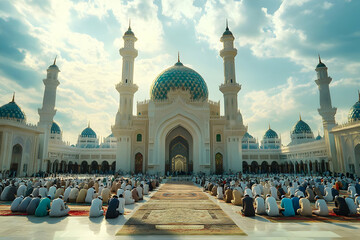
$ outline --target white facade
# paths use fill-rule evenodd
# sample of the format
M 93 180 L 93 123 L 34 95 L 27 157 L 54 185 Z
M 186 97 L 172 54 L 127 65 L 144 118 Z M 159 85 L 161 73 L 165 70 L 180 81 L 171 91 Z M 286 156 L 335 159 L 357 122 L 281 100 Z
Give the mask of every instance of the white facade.
M 337 172 L 360 174 L 360 118 L 360 100 L 352 107 L 348 124 L 338 125 L 335 120 L 336 108 L 332 108 L 329 86 L 331 79 L 328 75 L 326 66 L 320 60 L 316 68 L 320 99 L 319 113 L 323 118 L 324 136 L 315 138 L 310 126 L 300 119 L 290 132 L 291 142 L 288 146 L 283 146 L 277 133 L 269 127 L 261 140 L 261 144 L 247 132 L 238 104 L 238 96 L 241 86 L 236 80 L 235 65 L 235 58 L 237 51 L 234 47 L 234 37 L 227 27 L 220 40 L 224 44 L 220 54 L 224 63 L 224 82 L 218 87 L 224 96 L 224 116 L 220 115 L 220 103 L 208 100 L 208 91 L 205 80 L 195 71 L 185 66 L 180 60 L 157 76 L 150 90 L 151 98 L 143 102 L 138 102 L 135 116 L 133 112 L 134 96 L 138 89 L 134 78 L 135 62 L 138 53 L 135 47 L 136 38 L 130 27 L 124 35 L 124 47 L 119 51 L 123 60 L 121 81 L 115 87 L 119 94 L 119 105 L 114 124 L 111 128 L 112 133 L 106 139 L 100 139 L 90 125 L 80 133 L 76 146 L 63 142 L 61 129 L 58 124 L 53 122 L 55 114 L 56 91 L 59 84 L 58 75 L 60 71 L 55 62 L 47 69 L 47 78 L 43 80 L 45 87 L 42 108 L 38 110 L 40 118 L 37 125 L 27 124 L 25 116 L 14 100 L 0 108 L 0 169 L 4 175 L 31 175 L 38 172 L 107 173 L 116 171 L 141 173 L 156 173 L 163 174 L 175 172 L 194 173 L 252 172 L 256 173 L 273 172 L 308 173 L 319 173 L 329 170 Z

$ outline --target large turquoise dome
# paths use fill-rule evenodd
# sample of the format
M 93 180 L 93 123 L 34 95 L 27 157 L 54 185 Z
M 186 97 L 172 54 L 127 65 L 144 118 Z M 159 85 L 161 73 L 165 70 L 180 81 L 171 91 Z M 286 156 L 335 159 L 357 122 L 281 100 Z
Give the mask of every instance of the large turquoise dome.
M 19 106 L 15 103 L 14 98 L 13 99 L 13 100 L 7 104 L 6 104 L 1 107 L 0 108 L 0 118 L 3 118 L 14 119 L 21 122 L 25 121 L 26 119 L 25 115 Z
M 292 134 L 311 133 L 312 133 L 311 129 L 308 124 L 301 120 L 301 119 L 293 126 L 292 130 Z
M 81 136 L 82 137 L 92 138 L 96 138 L 96 134 L 90 126 L 86 128 L 82 131 Z
M 167 99 L 167 95 L 170 90 L 175 89 L 189 90 L 192 100 L 208 100 L 208 89 L 206 84 L 203 78 L 197 72 L 192 69 L 185 66 L 180 62 L 177 62 L 175 65 L 165 70 L 157 76 L 151 88 L 150 93 L 152 100 L 163 100 Z
M 348 120 L 349 122 L 360 121 L 360 94 L 359 96 L 359 101 L 356 102 L 352 107 L 349 112 L 348 116 Z

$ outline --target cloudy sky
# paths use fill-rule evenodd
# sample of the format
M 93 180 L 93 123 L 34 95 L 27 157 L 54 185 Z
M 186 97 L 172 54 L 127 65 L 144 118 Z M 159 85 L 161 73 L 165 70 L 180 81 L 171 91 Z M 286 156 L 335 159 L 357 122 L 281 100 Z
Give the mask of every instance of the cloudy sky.
M 330 89 L 334 106 L 339 109 L 335 119 L 340 123 L 345 122 L 350 108 L 357 100 L 357 90 L 360 86 L 360 1 L 354 0 L 197 0 L 138 0 L 126 1 L 104 0 L 74 1 L 0 0 L 0 106 L 11 100 L 12 92 L 16 91 L 16 101 L 26 114 L 28 122 L 35 124 L 39 118 L 37 111 L 41 106 L 44 87 L 42 81 L 46 74 L 46 70 L 57 54 L 60 71 L 55 120 L 62 127 L 64 140 L 75 143 L 78 135 L 87 125 L 88 121 L 99 136 L 104 137 L 110 134 L 110 128 L 115 120 L 119 97 L 114 87 L 121 79 L 121 58 L 117 50 L 123 46 L 122 37 L 128 26 L 128 20 L 131 19 L 131 26 L 138 40 L 136 44 L 139 54 L 135 62 L 135 82 L 140 87 L 135 96 L 135 101 L 142 101 L 149 98 L 150 85 L 159 73 L 176 62 L 178 50 L 184 64 L 194 69 L 204 77 L 209 89 L 209 100 L 224 102 L 218 87 L 223 81 L 223 67 L 219 52 L 221 45 L 219 40 L 225 28 L 225 19 L 229 19 L 229 26 L 234 35 L 237 49 L 236 66 L 237 81 L 243 86 L 238 96 L 239 106 L 250 134 L 260 139 L 269 126 L 281 135 L 284 145 L 290 141 L 289 132 L 301 114 L 303 120 L 309 124 L 315 134 L 322 132 L 321 119 L 317 112 L 319 106 L 317 86 L 314 82 L 316 75 L 314 69 L 318 61 L 317 54 L 320 53 L 323 61 L 329 68 L 329 74 L 333 79 Z

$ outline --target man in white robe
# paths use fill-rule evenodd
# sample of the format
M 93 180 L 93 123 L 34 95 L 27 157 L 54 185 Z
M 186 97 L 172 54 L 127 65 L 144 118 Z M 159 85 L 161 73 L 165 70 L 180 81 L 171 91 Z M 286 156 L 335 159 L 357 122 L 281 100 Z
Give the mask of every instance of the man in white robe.
M 279 216 L 279 210 L 278 206 L 276 202 L 276 199 L 269 194 L 268 194 L 266 198 L 265 204 L 266 208 L 266 210 L 265 210 L 268 216 L 274 217 L 275 216 Z
M 22 195 L 14 199 L 11 205 L 10 210 L 13 212 L 17 212 L 18 210 L 18 208 L 24 198 Z
M 315 201 L 316 199 L 315 206 L 315 210 L 312 212 L 316 215 L 321 216 L 327 216 L 329 215 L 329 211 L 325 200 L 324 199 L 320 199 L 320 197 L 319 196 L 315 196 Z
M 118 211 L 121 212 L 119 213 L 123 215 L 125 211 L 125 199 L 123 195 L 124 194 L 120 194 L 118 200 L 119 200 L 119 204 Z
M 50 217 L 60 217 L 68 215 L 68 214 L 70 210 L 65 204 L 62 198 L 64 197 L 61 194 L 58 199 L 57 197 L 52 203 L 49 214 Z
M 51 197 L 51 199 L 54 199 L 56 191 L 56 185 L 55 184 L 49 188 L 48 195 L 52 196 Z
M 143 184 L 142 186 L 141 184 L 136 187 L 138 193 L 139 199 L 139 200 L 143 200 L 143 187 L 142 189 Z
M 345 201 L 348 207 L 350 212 L 349 211 L 349 215 L 355 215 L 357 212 L 357 208 L 353 199 L 349 197 L 347 197 L 346 196 Z
M 43 196 L 47 196 L 48 195 L 48 191 L 46 187 L 44 186 L 43 186 L 39 188 L 39 194 Z
M 124 193 L 125 200 L 125 204 L 127 205 L 129 204 L 133 204 L 135 201 L 132 196 L 132 195 L 131 191 L 127 189 Z
M 91 203 L 92 201 L 96 196 L 96 192 L 94 187 L 92 187 L 88 189 L 87 192 L 85 199 L 85 203 Z
M 255 200 L 255 213 L 261 215 L 262 215 L 266 213 L 265 210 L 265 204 L 264 200 L 260 195 L 256 195 Z
M 24 182 L 21 182 L 17 190 L 17 194 L 18 198 L 20 196 L 25 196 L 26 194 L 27 187 Z
M 67 187 L 64 193 L 64 201 L 67 202 L 68 202 L 68 200 L 70 193 L 72 189 L 72 186 L 71 185 Z
M 103 216 L 104 212 L 104 210 L 102 208 L 103 200 L 101 196 L 99 196 L 99 197 L 92 200 L 90 209 L 89 213 L 89 217 L 98 217 Z

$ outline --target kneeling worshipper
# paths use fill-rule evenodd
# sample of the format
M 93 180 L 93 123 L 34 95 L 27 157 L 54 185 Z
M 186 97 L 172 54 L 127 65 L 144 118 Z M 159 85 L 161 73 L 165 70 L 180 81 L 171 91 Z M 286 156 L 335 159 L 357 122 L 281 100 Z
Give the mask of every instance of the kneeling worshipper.
M 144 185 L 144 195 L 148 195 L 149 193 L 149 186 L 146 182 Z
M 255 216 L 255 211 L 253 203 L 253 198 L 251 198 L 247 193 L 244 198 L 242 200 L 243 205 L 243 209 L 241 211 L 243 215 L 248 217 Z
M 349 215 L 349 211 L 350 212 L 347 204 L 344 198 L 340 197 L 341 196 L 336 196 L 335 199 L 335 208 L 333 208 L 333 212 L 337 215 L 340 215 L 345 216 Z
M 231 203 L 232 197 L 233 193 L 232 195 L 232 191 L 228 186 L 225 192 L 224 199 L 224 201 L 227 203 Z
M 68 215 L 68 213 L 70 210 L 65 204 L 63 200 L 63 196 L 61 194 L 58 199 L 57 197 L 55 200 L 54 199 L 51 206 L 50 213 L 49 212 L 50 217 L 60 217 Z
M 219 199 L 223 199 L 224 196 L 223 192 L 223 188 L 221 185 L 217 187 L 217 198 Z
M 232 198 L 231 202 L 233 205 L 237 205 L 238 206 L 242 204 L 242 197 L 240 191 L 239 191 L 236 189 L 234 189 L 233 192 L 233 200 Z
M 116 195 L 119 196 L 121 195 L 119 194 L 124 194 L 124 189 L 120 188 L 117 190 L 117 191 Z
M 24 198 L 23 196 L 18 196 L 20 197 L 15 198 L 11 205 L 10 210 L 13 212 L 17 212 L 18 210 L 18 208 Z
M 311 202 L 314 202 L 315 200 L 315 196 L 313 191 L 310 186 L 309 184 L 308 187 L 306 189 L 306 196 L 307 194 L 306 198 Z
M 346 204 L 347 203 L 349 210 L 349 215 L 353 215 L 357 214 L 357 208 L 353 199 L 349 197 L 346 197 L 345 200 Z
M 48 195 L 52 196 L 51 197 L 51 199 L 54 199 L 56 191 L 57 187 L 56 189 L 56 184 L 54 184 L 54 185 L 50 187 L 48 191 Z
M 64 194 L 64 186 L 61 187 L 56 190 L 54 198 L 56 199 L 57 197 L 58 199 L 61 194 L 63 196 Z M 63 199 L 65 202 L 64 198 L 64 196 Z
M 85 199 L 85 203 L 91 203 L 94 198 L 96 198 L 96 194 L 95 187 L 92 187 L 88 189 L 86 195 Z
M 269 194 L 267 194 L 266 201 L 265 200 L 266 209 L 265 211 L 267 215 L 272 217 L 279 216 L 279 209 L 276 202 L 276 199 Z
M 300 207 L 299 198 L 295 196 L 291 195 L 290 197 L 292 201 L 293 205 L 293 207 L 296 214 L 297 212 L 297 211 Z
M 90 209 L 89 213 L 89 217 L 98 217 L 103 216 L 104 211 L 102 207 L 103 201 L 101 200 L 103 200 L 101 196 L 99 196 L 99 197 L 92 200 Z
M 280 207 L 283 209 L 280 209 L 281 212 L 284 216 L 289 217 L 295 216 L 295 212 L 293 206 L 292 200 L 288 198 L 285 197 L 285 195 L 283 195 L 282 198 L 280 205 Z
M 312 210 L 309 199 L 302 197 L 301 196 L 299 201 L 300 207 L 301 208 L 297 210 L 297 212 L 299 215 L 306 216 L 312 216 Z
M 76 199 L 76 203 L 85 203 L 85 199 L 87 194 L 87 189 L 83 189 L 85 188 L 81 189 Z
M 132 197 L 135 201 L 136 202 L 140 201 L 139 200 L 139 197 L 136 187 L 133 187 L 132 192 L 131 190 L 132 196 Z
M 127 189 L 124 193 L 125 199 L 125 203 L 126 205 L 131 204 L 132 204 L 136 201 L 132 198 L 132 194 L 131 191 Z
M 120 214 L 119 209 L 118 211 L 119 206 L 119 202 L 118 197 L 119 196 L 115 195 L 110 199 L 108 206 L 105 217 L 106 219 L 117 218 Z
M 265 204 L 264 200 L 261 196 L 257 195 L 256 194 L 255 201 L 255 213 L 259 215 L 262 215 L 266 213 L 265 210 Z
M 12 184 L 9 184 L 11 185 L 6 186 L 2 192 L 1 195 L 1 200 L 4 201 L 13 201 L 15 198 L 15 194 L 16 196 L 17 191 L 16 187 Z
M 330 187 L 326 187 L 325 190 L 325 195 L 324 197 L 325 201 L 330 202 L 331 200 L 332 202 L 334 198 L 333 197 L 332 192 Z
M 50 205 L 51 195 L 48 196 L 43 198 L 42 198 L 35 212 L 35 216 L 38 217 L 43 217 L 47 215 L 48 215 L 48 210 L 50 210 Z
M 72 203 L 75 203 L 77 198 L 79 194 L 79 187 L 77 186 L 74 188 L 72 188 L 69 194 L 69 199 L 68 201 Z
M 357 210 L 360 214 L 360 198 L 359 194 L 355 194 L 354 197 L 355 195 L 355 205 L 357 206 Z
M 119 206 L 118 211 L 119 209 L 120 214 L 124 214 L 125 210 L 125 200 L 123 194 L 120 194 L 118 199 L 119 201 Z
M 347 190 L 350 195 L 349 197 L 354 198 L 356 193 L 356 189 L 354 185 L 353 187 L 353 184 L 349 184 L 348 190 Z
M 139 200 L 143 200 L 143 185 L 141 184 L 136 187 L 136 188 L 139 198 Z
M 213 185 L 212 190 L 211 188 L 211 193 L 209 193 L 213 196 L 217 196 L 217 185 Z
M 103 187 L 101 194 L 103 201 L 103 203 L 108 203 L 110 196 L 111 198 L 111 193 L 109 188 L 105 187 L 104 189 Z
M 325 200 L 320 198 L 319 196 L 315 196 L 315 200 L 316 200 L 315 204 L 315 208 L 317 208 L 312 212 L 316 215 L 321 216 L 327 216 L 329 215 L 329 211 Z
M 18 212 L 23 212 L 25 213 L 27 208 L 31 201 L 33 197 L 31 194 L 30 195 L 24 198 L 20 204 L 17 209 Z
M 26 213 L 29 215 L 34 215 L 37 208 L 41 200 L 42 196 L 41 195 L 37 195 L 39 196 L 33 198 L 30 202 L 26 209 Z
M 67 187 L 64 192 L 64 201 L 67 202 L 69 201 L 69 196 L 73 186 L 71 185 Z
M 39 188 L 39 194 L 43 196 L 47 196 L 48 195 L 48 191 L 46 187 L 47 186 L 42 186 L 40 187 Z

